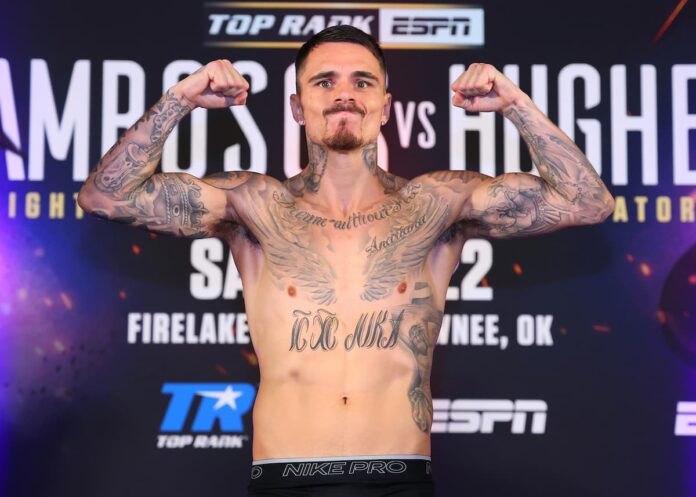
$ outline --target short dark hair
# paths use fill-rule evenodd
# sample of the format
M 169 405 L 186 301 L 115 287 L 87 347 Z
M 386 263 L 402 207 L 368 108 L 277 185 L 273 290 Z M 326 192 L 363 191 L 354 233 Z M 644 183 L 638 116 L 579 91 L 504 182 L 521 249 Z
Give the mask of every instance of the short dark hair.
M 317 46 L 324 43 L 352 43 L 361 45 L 368 49 L 375 57 L 378 61 L 383 74 L 385 78 L 385 88 L 386 86 L 386 66 L 383 52 L 378 42 L 370 35 L 361 30 L 350 25 L 336 25 L 324 29 L 314 35 L 302 45 L 297 54 L 295 62 L 296 80 L 296 88 L 299 94 L 299 75 L 310 52 Z

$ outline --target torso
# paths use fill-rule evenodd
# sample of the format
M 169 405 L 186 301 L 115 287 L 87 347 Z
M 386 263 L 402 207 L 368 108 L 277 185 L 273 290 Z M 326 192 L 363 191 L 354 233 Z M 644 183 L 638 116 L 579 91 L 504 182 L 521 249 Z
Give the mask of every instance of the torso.
M 271 179 L 262 185 L 250 185 L 234 193 L 247 196 L 244 224 L 229 231 L 226 236 L 242 279 L 251 336 L 260 366 L 261 380 L 253 413 L 254 429 L 253 459 L 382 454 L 430 454 L 430 427 L 432 420 L 430 377 L 432 357 L 443 314 L 446 289 L 464 243 L 463 232 L 450 224 L 451 216 L 447 204 L 424 184 L 406 183 L 357 216 L 334 220 L 316 210 L 300 196 L 292 195 L 286 185 Z

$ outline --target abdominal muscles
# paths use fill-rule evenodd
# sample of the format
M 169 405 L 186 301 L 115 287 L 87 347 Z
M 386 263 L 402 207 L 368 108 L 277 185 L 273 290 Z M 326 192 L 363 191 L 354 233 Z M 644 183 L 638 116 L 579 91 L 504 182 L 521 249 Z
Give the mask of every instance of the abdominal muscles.
M 254 459 L 379 454 L 430 454 L 429 432 L 422 431 L 414 420 L 409 393 L 417 366 L 412 352 L 399 344 L 389 349 L 373 348 L 356 348 L 345 350 L 346 336 L 340 345 L 329 351 L 313 351 L 286 356 L 282 364 L 261 364 L 262 378 L 254 409 Z

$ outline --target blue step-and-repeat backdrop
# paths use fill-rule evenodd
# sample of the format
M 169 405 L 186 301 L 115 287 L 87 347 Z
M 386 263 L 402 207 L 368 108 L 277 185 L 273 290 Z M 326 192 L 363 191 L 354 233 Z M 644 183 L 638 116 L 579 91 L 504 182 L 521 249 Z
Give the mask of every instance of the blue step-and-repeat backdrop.
M 449 85 L 470 62 L 490 62 L 515 81 L 584 150 L 616 198 L 616 210 L 604 224 L 513 241 L 468 240 L 450 286 L 433 369 L 433 468 L 438 496 L 628 496 L 685 497 L 696 494 L 696 4 L 687 1 L 601 2 L 488 1 L 476 4 L 193 2 L 138 1 L 102 2 L 5 2 L 0 22 L 0 495 L 90 497 L 173 495 L 244 496 L 251 460 L 251 408 L 260 377 L 242 299 L 240 276 L 221 239 L 188 240 L 167 238 L 86 216 L 75 203 L 77 191 L 100 156 L 169 86 L 210 60 L 228 57 L 251 83 L 248 105 L 227 110 L 195 110 L 168 140 L 161 164 L 164 171 L 186 171 L 197 176 L 223 171 L 252 170 L 283 179 L 298 172 L 306 159 L 301 131 L 289 116 L 288 96 L 294 89 L 293 59 L 300 42 L 330 24 L 349 23 L 368 31 L 384 44 L 394 105 L 380 140 L 380 166 L 407 178 L 435 169 L 470 169 L 492 174 L 531 169 L 529 156 L 514 127 L 495 114 L 469 114 L 451 106 Z M 212 398 L 230 387 L 243 393 L 236 405 L 214 410 Z

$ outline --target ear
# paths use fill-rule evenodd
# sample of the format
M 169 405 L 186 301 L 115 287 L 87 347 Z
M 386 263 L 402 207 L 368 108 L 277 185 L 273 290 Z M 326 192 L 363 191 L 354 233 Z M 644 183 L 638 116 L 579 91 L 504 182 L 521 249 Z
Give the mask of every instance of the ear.
M 392 96 L 390 93 L 386 93 L 385 98 L 385 103 L 383 107 L 382 114 L 382 122 L 386 123 L 389 120 L 391 108 Z
M 290 94 L 290 105 L 292 114 L 294 119 L 298 124 L 303 125 L 305 122 L 301 103 L 300 102 L 300 97 L 296 94 Z

